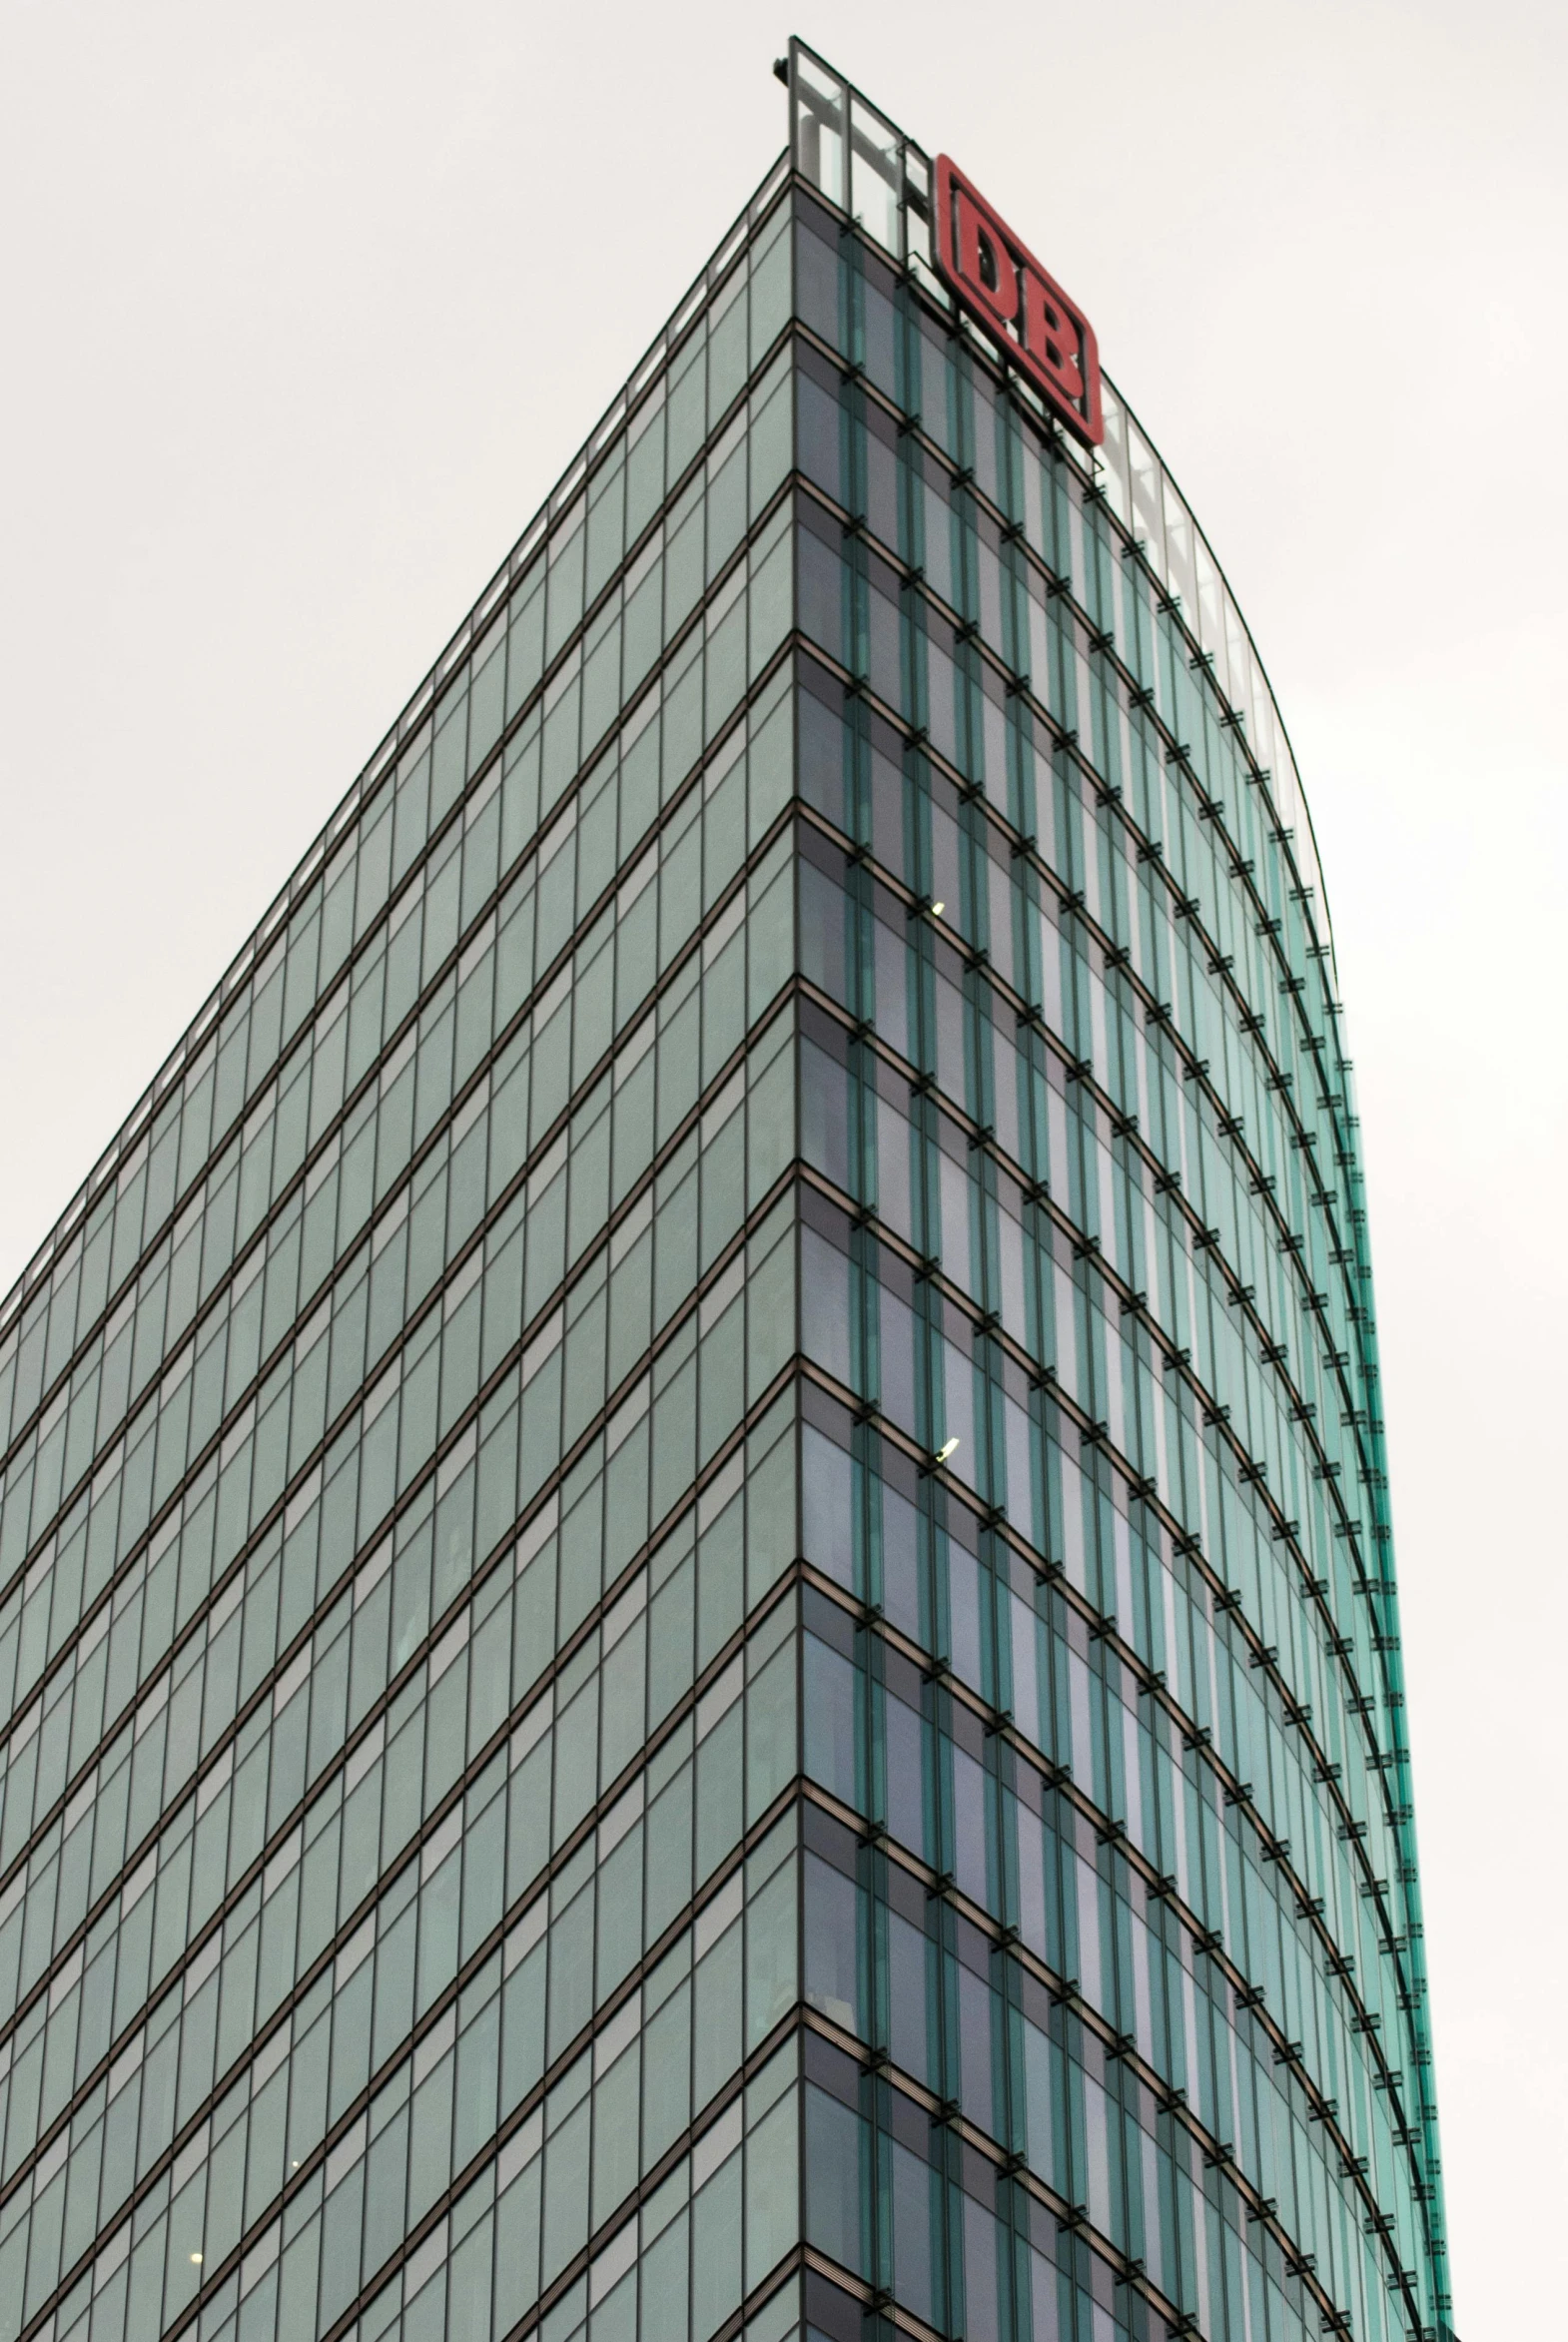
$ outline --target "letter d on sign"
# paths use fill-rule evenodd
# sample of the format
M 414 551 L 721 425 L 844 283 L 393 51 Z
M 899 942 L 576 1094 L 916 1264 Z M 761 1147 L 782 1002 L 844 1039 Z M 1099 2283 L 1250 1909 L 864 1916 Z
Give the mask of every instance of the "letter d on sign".
M 1020 305 L 1019 274 L 1011 254 L 1005 229 L 967 187 L 955 184 L 954 197 L 957 270 L 972 298 L 979 302 L 997 326 L 1006 328 L 1017 319 Z

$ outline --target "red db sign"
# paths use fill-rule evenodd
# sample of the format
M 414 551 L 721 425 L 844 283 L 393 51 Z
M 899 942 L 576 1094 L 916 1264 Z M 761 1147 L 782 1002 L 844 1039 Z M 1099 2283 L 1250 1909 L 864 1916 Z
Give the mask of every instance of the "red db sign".
M 1104 435 L 1097 340 L 1089 321 L 946 155 L 937 159 L 935 183 L 935 248 L 938 272 L 956 296 L 1040 391 L 1073 434 L 1087 446 L 1100 445 Z

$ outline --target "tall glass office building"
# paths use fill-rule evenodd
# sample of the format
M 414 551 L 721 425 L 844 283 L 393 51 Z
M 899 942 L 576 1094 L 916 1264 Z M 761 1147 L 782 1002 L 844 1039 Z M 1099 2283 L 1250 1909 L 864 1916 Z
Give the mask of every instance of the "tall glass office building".
M 1109 384 L 1099 452 L 1065 429 L 999 341 L 960 316 L 933 262 L 929 159 L 799 48 L 791 52 L 791 144 L 335 814 L 0 1312 L 0 2336 L 90 2342 L 542 2338 L 542 2342 L 883 2342 L 1446 2336 L 1441 2197 L 1363 1187 L 1323 892 L 1287 743 L 1243 622 L 1188 507 Z

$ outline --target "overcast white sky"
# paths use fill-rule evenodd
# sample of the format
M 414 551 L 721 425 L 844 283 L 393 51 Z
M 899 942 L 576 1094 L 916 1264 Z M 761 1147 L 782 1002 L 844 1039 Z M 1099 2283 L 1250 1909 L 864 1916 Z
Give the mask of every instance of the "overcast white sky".
M 1553 1220 L 1568 1182 L 1558 897 L 1568 842 L 1563 735 L 1568 18 L 1545 1 L 1126 0 L 1117 8 L 839 4 L 790 20 L 745 4 L 549 7 L 482 0 L 230 0 L 229 6 L 0 1 L 0 1291 L 11 1280 L 784 140 L 784 96 L 767 69 L 792 28 L 816 43 L 927 147 L 951 150 L 1097 321 L 1104 357 L 1190 497 L 1247 612 L 1293 734 L 1327 871 L 1369 1165 L 1458 2325 L 1463 2342 L 1507 2342 L 1562 2327 L 1558 2238 L 1568 2177 L 1565 1979 L 1562 1420 L 1568 1257 Z

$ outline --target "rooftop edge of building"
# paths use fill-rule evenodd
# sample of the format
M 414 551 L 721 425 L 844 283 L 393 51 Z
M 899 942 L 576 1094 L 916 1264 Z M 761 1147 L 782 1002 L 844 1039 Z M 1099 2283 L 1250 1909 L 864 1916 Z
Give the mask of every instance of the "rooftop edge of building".
M 960 324 L 983 363 L 1008 375 L 1015 391 L 1105 495 L 1224 689 L 1274 812 L 1283 850 L 1296 870 L 1305 915 L 1321 936 L 1329 993 L 1337 1001 L 1331 925 L 1309 812 L 1273 689 L 1224 573 L 1163 459 L 1108 374 L 1106 453 L 1089 454 L 1051 421 L 1038 394 L 962 317 L 914 236 L 908 230 L 930 181 L 931 159 L 807 45 L 792 36 L 788 55 L 772 68 L 790 91 L 790 143 L 776 159 L 402 708 L 27 1263 L 0 1299 L 0 1348 L 61 1253 L 143 1137 L 151 1118 L 366 802 L 374 795 L 536 555 L 540 554 L 619 430 L 644 399 L 767 214 L 792 182 L 806 185 L 888 253 L 925 300 Z M 801 168 L 800 92 L 835 91 L 851 122 L 849 183 L 835 194 L 821 171 Z M 895 251 L 857 198 L 856 157 L 893 193 L 899 249 Z M 866 139 L 862 126 L 876 126 L 881 138 Z

